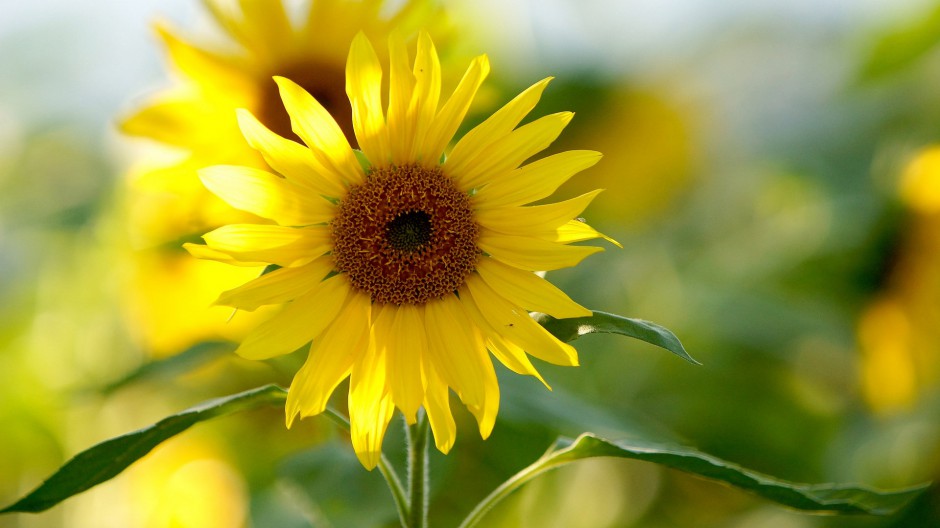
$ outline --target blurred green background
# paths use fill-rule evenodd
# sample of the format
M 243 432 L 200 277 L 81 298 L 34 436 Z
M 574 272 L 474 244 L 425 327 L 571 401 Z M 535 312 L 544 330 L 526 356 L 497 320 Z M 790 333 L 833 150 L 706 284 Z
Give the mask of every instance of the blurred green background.
M 610 437 L 672 438 L 741 465 L 790 480 L 900 487 L 940 477 L 940 154 L 930 149 L 940 138 L 940 4 L 926 0 L 862 1 L 527 1 L 464 1 L 444 3 L 472 50 L 490 54 L 494 106 L 545 75 L 557 76 L 534 114 L 573 109 L 577 117 L 552 150 L 597 149 L 606 159 L 559 191 L 566 196 L 599 187 L 607 189 L 585 214 L 591 224 L 624 244 L 548 277 L 589 308 L 652 320 L 673 330 L 703 366 L 692 366 L 657 348 L 612 336 L 589 336 L 577 342 L 582 368 L 540 367 L 555 392 L 501 370 L 502 408 L 493 436 L 481 443 L 467 411 L 457 409 L 459 440 L 449 457 L 432 454 L 432 526 L 451 526 L 494 486 L 542 453 L 556 435 L 590 431 Z M 211 40 L 214 30 L 196 0 L 75 2 L 44 0 L 7 6 L 0 22 L 0 467 L 0 503 L 13 502 L 78 451 L 209 398 L 272 382 L 287 384 L 301 357 L 261 364 L 239 360 L 217 344 L 197 349 L 194 369 L 104 389 L 153 357 L 168 355 L 145 345 L 146 324 L 127 297 L 134 284 L 123 204 L 130 173 L 150 146 L 118 135 L 114 122 L 169 80 L 150 23 L 159 16 Z M 213 527 L 395 526 L 395 511 L 378 474 L 363 472 L 341 434 L 325 419 L 308 419 L 286 432 L 281 409 L 269 408 L 200 425 L 161 447 L 120 477 L 40 515 L 0 515 L 0 527 Z M 807 516 L 718 485 L 638 461 L 596 460 L 566 467 L 532 484 L 493 511 L 486 526 L 787 528 L 940 526 L 940 492 L 933 488 L 907 510 L 889 518 Z M 385 443 L 391 459 L 401 459 L 401 442 L 394 423 Z

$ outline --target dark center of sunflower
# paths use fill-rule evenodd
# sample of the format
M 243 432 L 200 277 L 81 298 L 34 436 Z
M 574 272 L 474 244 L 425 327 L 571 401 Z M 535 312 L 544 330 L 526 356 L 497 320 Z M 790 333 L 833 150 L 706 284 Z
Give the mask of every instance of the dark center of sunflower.
M 415 252 L 431 240 L 432 230 L 430 215 L 423 211 L 409 211 L 401 214 L 386 225 L 386 237 L 391 247 L 397 250 L 405 252 Z
M 373 169 L 364 183 L 353 187 L 340 203 L 339 212 L 332 222 L 333 256 L 337 269 L 345 273 L 355 288 L 369 295 L 376 304 L 421 304 L 457 290 L 473 270 L 481 251 L 476 246 L 478 227 L 474 221 L 468 194 L 460 191 L 440 169 L 407 165 Z
M 300 138 L 292 131 L 290 118 L 283 104 L 277 84 L 270 78 L 274 75 L 282 76 L 298 84 L 314 97 L 335 119 L 354 148 L 359 148 L 353 132 L 351 106 L 345 91 L 345 72 L 341 67 L 312 60 L 289 64 L 278 69 L 262 79 L 260 83 L 261 89 L 257 118 L 272 131 L 284 137 L 300 142 Z

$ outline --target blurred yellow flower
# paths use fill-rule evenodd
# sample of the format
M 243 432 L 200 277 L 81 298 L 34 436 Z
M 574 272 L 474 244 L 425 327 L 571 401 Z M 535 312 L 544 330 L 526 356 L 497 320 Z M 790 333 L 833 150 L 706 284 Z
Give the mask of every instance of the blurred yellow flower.
M 909 213 L 885 288 L 864 311 L 859 323 L 859 343 L 862 354 L 861 382 L 866 399 L 873 410 L 886 413 L 908 410 L 921 400 L 922 395 L 940 382 L 940 356 L 937 346 L 940 341 L 940 305 L 936 302 L 940 293 L 940 146 L 923 149 L 907 166 L 900 181 L 899 196 Z
M 349 402 L 352 442 L 360 461 L 371 470 L 377 463 L 384 434 L 396 406 L 411 424 L 424 406 L 439 450 L 448 452 L 457 433 L 450 409 L 448 388 L 452 388 L 477 419 L 482 437 L 489 436 L 498 411 L 499 388 L 488 350 L 513 371 L 541 378 L 525 353 L 555 364 L 577 366 L 576 349 L 554 338 L 527 314 L 532 309 L 563 318 L 591 314 L 533 272 L 572 266 L 602 248 L 567 244 L 604 236 L 576 218 L 600 190 L 557 204 L 523 206 L 548 196 L 574 174 L 595 164 L 602 156 L 594 151 L 568 151 L 519 166 L 551 144 L 572 118 L 571 112 L 557 113 L 517 126 L 537 103 L 550 78 L 534 84 L 464 136 L 442 162 L 443 150 L 454 136 L 490 66 L 486 55 L 475 58 L 451 96 L 441 106 L 441 67 L 431 37 L 421 33 L 412 69 L 403 39 L 389 38 L 390 62 L 387 115 L 382 106 L 382 66 L 369 40 L 360 33 L 350 47 L 345 76 L 359 152 L 353 151 L 342 128 L 317 99 L 288 78 L 276 77 L 294 132 L 307 147 L 273 132 L 249 111 L 239 111 L 238 120 L 246 139 L 280 175 L 244 166 L 214 166 L 199 172 L 205 186 L 233 206 L 277 223 L 227 225 L 204 235 L 206 245 L 186 245 L 195 256 L 240 265 L 273 265 L 274 270 L 221 295 L 216 303 L 250 311 L 264 305 L 283 305 L 283 309 L 249 335 L 237 351 L 245 358 L 263 359 L 291 352 L 312 340 L 307 361 L 294 377 L 286 404 L 287 422 L 322 412 L 338 383 L 350 376 Z
M 349 104 L 344 91 L 344 64 L 350 42 L 360 30 L 370 37 L 385 39 L 393 29 L 407 35 L 442 18 L 435 3 L 428 0 L 409 0 L 389 16 L 385 0 L 311 0 L 306 3 L 307 11 L 300 27 L 295 27 L 282 0 L 205 0 L 215 20 L 236 45 L 234 50 L 222 52 L 187 42 L 164 24 L 158 24 L 156 29 L 168 52 L 170 61 L 183 78 L 183 83 L 160 94 L 150 103 L 124 121 L 121 126 L 126 133 L 150 138 L 187 150 L 198 161 L 242 163 L 262 162 L 256 153 L 244 144 L 234 114 L 236 108 L 247 108 L 274 132 L 294 139 L 288 115 L 281 102 L 273 76 L 287 77 L 315 96 L 337 120 L 349 140 L 354 142 Z
M 194 261 L 179 248 L 183 242 L 192 240 L 209 229 L 235 222 L 256 222 L 259 218 L 233 209 L 204 189 L 196 175 L 197 168 L 225 162 L 267 169 L 262 157 L 245 143 L 235 117 L 235 108 L 248 109 L 273 131 L 296 140 L 272 76 L 288 77 L 314 95 L 340 124 L 350 141 L 354 141 L 350 105 L 345 93 L 345 59 L 351 41 L 358 31 L 384 41 L 392 30 L 413 36 L 418 27 L 447 25 L 437 3 L 430 0 L 409 0 L 392 5 L 382 0 L 309 0 L 303 4 L 304 12 L 294 18 L 281 0 L 205 0 L 206 6 L 233 46 L 213 48 L 188 41 L 164 23 L 156 27 L 180 82 L 158 94 L 120 123 L 123 132 L 157 141 L 175 151 L 171 161 L 163 166 L 149 165 L 135 169 L 123 208 L 133 250 L 125 262 L 129 287 L 125 293 L 140 336 L 150 352 L 158 356 L 172 354 L 203 339 L 241 339 L 253 316 L 229 322 L 230 311 L 206 309 L 216 293 L 258 274 L 248 269 L 220 271 L 215 263 Z
M 681 192 L 689 186 L 695 160 L 690 133 L 689 116 L 682 114 L 665 99 L 655 93 L 619 86 L 611 87 L 615 92 L 607 96 L 592 116 L 590 127 L 566 139 L 565 144 L 589 144 L 605 152 L 604 169 L 598 176 L 599 180 L 588 182 L 573 180 L 566 183 L 559 191 L 564 196 L 579 194 L 588 190 L 588 185 L 600 185 L 614 196 L 630 196 L 630 207 L 623 207 L 622 202 L 611 200 L 600 202 L 593 209 L 592 217 L 616 219 L 620 226 L 636 226 L 666 212 Z
M 128 524 L 145 528 L 238 528 L 246 525 L 249 499 L 247 485 L 237 469 L 221 454 L 225 451 L 209 439 L 185 437 L 166 443 L 135 467 L 130 474 L 129 491 L 125 504 L 130 507 Z
M 905 204 L 915 211 L 922 214 L 931 214 L 940 213 L 940 147 L 934 146 L 923 150 L 909 163 L 904 172 L 901 183 L 900 192 L 901 197 Z

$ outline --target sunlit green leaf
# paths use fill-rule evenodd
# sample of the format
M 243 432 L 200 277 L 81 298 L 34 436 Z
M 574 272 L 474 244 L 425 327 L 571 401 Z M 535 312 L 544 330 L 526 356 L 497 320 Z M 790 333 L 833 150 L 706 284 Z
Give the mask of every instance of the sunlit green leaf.
M 566 319 L 556 319 L 546 314 L 537 313 L 532 316 L 544 327 L 557 338 L 565 342 L 572 341 L 583 335 L 594 333 L 609 333 L 622 335 L 638 339 L 665 349 L 692 363 L 699 364 L 686 351 L 679 340 L 671 331 L 657 324 L 644 320 L 624 317 L 604 312 L 594 311 L 592 316 Z
M 286 390 L 274 385 L 268 385 L 223 398 L 214 399 L 166 418 L 146 428 L 102 442 L 75 456 L 38 487 L 15 503 L 1 510 L 0 513 L 19 512 L 42 512 L 66 499 L 112 478 L 145 455 L 162 442 L 184 431 L 195 424 L 213 418 L 268 405 L 282 405 L 286 398 Z
M 545 472 L 568 463 L 588 458 L 609 457 L 633 459 L 651 462 L 731 485 L 791 508 L 818 513 L 862 513 L 882 515 L 892 514 L 909 503 L 929 487 L 929 483 L 903 489 L 885 491 L 845 484 L 803 484 L 788 482 L 755 472 L 688 447 L 635 440 L 611 441 L 586 433 L 573 440 L 562 437 L 538 460 L 511 478 L 480 503 L 461 525 L 461 528 L 475 527 L 489 509 L 524 484 Z

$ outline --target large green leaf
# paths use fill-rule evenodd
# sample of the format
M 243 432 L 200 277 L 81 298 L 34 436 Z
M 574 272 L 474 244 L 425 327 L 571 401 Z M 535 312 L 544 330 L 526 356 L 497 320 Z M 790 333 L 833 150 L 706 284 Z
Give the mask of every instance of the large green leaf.
M 808 511 L 838 513 L 865 513 L 883 515 L 895 512 L 922 492 L 930 484 L 925 484 L 900 490 L 880 491 L 862 487 L 838 484 L 799 484 L 781 480 L 745 469 L 737 465 L 687 447 L 662 445 L 633 440 L 627 441 L 609 441 L 589 434 L 585 434 L 574 440 L 560 439 L 547 456 L 550 464 L 555 465 L 592 457 L 614 457 L 635 459 L 653 462 L 669 467 L 727 483 L 789 507 Z
M 66 499 L 112 478 L 145 455 L 162 442 L 184 431 L 196 423 L 237 412 L 269 405 L 282 405 L 286 398 L 286 390 L 274 385 L 268 385 L 230 396 L 212 400 L 163 419 L 151 426 L 102 442 L 75 456 L 33 491 L 13 504 L 2 509 L 0 513 L 19 512 L 42 512 Z
M 566 319 L 556 319 L 546 314 L 539 313 L 533 314 L 534 318 L 553 335 L 564 342 L 570 342 L 583 335 L 594 333 L 609 333 L 622 335 L 638 339 L 665 349 L 692 363 L 699 364 L 686 351 L 677 337 L 669 330 L 659 325 L 645 320 L 630 318 L 604 312 L 594 311 L 592 316 Z
M 734 486 L 791 508 L 818 513 L 864 513 L 882 515 L 894 513 L 914 499 L 928 487 L 929 483 L 898 490 L 881 491 L 852 485 L 834 484 L 803 484 L 788 482 L 758 473 L 687 447 L 647 442 L 640 440 L 611 441 L 586 433 L 573 440 L 562 437 L 538 460 L 511 478 L 480 503 L 461 525 L 461 528 L 475 526 L 489 509 L 524 484 L 545 472 L 570 462 L 595 457 L 614 457 L 648 461 Z

